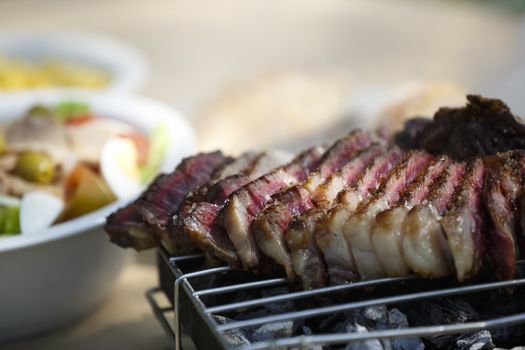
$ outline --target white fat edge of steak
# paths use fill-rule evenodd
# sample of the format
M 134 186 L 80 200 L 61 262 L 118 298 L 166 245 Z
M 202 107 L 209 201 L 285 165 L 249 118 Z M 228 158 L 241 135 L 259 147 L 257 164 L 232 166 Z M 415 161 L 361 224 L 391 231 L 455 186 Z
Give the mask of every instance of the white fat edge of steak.
M 433 158 L 431 155 L 425 152 L 417 151 L 408 154 L 404 161 L 397 166 L 389 175 L 382 189 L 374 196 L 359 206 L 358 210 L 350 217 L 343 227 L 343 234 L 349 245 L 359 274 L 364 279 L 383 278 L 386 274 L 382 266 L 375 253 L 371 237 L 374 226 L 375 216 L 380 212 L 387 209 L 393 204 L 397 202 L 403 189 L 414 180 L 422 169 L 426 167 Z
M 462 185 L 461 190 L 457 195 L 452 206 L 445 214 L 441 220 L 441 224 L 446 235 L 449 247 L 453 257 L 457 280 L 461 282 L 476 275 L 483 263 L 484 249 L 485 244 L 483 236 L 484 224 L 482 214 L 481 200 L 484 171 L 484 164 L 479 157 L 471 164 L 471 168 Z
M 360 203 L 375 191 L 389 173 L 403 158 L 403 153 L 398 147 L 392 147 L 384 153 L 375 158 L 373 164 L 367 168 L 355 186 L 345 190 L 339 194 L 334 206 L 328 210 L 318 219 L 314 234 L 316 239 L 317 244 L 323 255 L 328 267 L 329 272 L 335 272 L 334 276 L 330 276 L 330 282 L 340 283 L 342 279 L 342 274 L 338 271 L 349 271 L 346 275 L 349 279 L 357 276 L 357 272 L 351 250 L 343 234 L 343 226 L 354 212 Z M 345 281 L 350 282 L 354 279 Z
M 453 163 L 447 170 L 447 172 L 440 183 L 433 188 L 428 200 L 421 204 L 413 207 L 408 213 L 403 223 L 403 236 L 402 243 L 404 259 L 411 270 L 420 275 L 427 278 L 438 278 L 450 275 L 454 270 L 452 258 L 445 235 L 441 226 L 440 221 L 442 215 L 459 187 L 466 172 L 466 167 L 464 163 Z
M 450 162 L 449 158 L 443 157 L 435 160 L 424 172 L 423 171 L 413 183 L 404 190 L 400 203 L 389 209 L 377 214 L 375 218 L 374 228 L 372 232 L 372 242 L 377 256 L 382 265 L 384 270 L 388 276 L 393 277 L 405 276 L 409 274 L 410 270 L 404 259 L 402 248 L 402 239 L 403 235 L 402 226 L 405 217 L 409 210 L 414 206 L 422 202 L 428 195 L 433 184 L 439 177 L 446 168 Z
M 274 195 L 272 200 L 257 216 L 253 222 L 251 227 L 257 243 L 263 254 L 270 259 L 263 261 L 274 262 L 283 267 L 288 277 L 293 279 L 293 270 L 291 264 L 290 253 L 285 241 L 285 236 L 289 223 L 296 217 L 314 206 L 312 194 L 329 177 L 340 170 L 348 164 L 353 164 L 354 160 L 359 158 L 372 145 L 372 138 L 367 132 L 356 130 L 335 142 L 325 153 L 315 171 L 309 174 L 306 180 Z M 259 267 L 267 270 L 266 266 Z

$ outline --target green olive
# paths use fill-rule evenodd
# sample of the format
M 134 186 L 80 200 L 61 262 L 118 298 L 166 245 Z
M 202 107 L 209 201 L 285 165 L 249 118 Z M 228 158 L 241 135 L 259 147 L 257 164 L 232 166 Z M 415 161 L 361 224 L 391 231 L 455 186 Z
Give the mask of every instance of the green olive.
M 34 152 L 24 152 L 19 155 L 13 171 L 16 175 L 28 181 L 43 184 L 47 184 L 51 182 L 55 175 L 55 167 L 50 157 L 44 153 Z
M 41 105 L 35 105 L 27 112 L 26 116 L 31 117 L 51 117 L 54 115 L 53 114 L 52 110 L 45 106 Z

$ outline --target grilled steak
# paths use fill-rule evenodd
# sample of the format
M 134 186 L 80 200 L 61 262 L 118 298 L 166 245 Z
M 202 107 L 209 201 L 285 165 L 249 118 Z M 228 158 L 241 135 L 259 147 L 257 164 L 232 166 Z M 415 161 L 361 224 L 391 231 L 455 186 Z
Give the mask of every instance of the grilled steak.
M 516 271 L 516 258 L 518 254 L 518 247 L 516 233 L 518 213 L 518 198 L 523 186 L 523 167 L 525 156 L 522 152 L 508 152 L 503 154 L 487 157 L 484 161 L 487 168 L 483 192 L 483 202 L 485 203 L 491 224 L 487 235 L 488 247 L 490 247 L 487 252 L 499 278 L 504 279 L 513 279 Z
M 231 161 L 231 158 L 225 157 L 220 151 L 208 153 L 202 153 L 192 157 L 186 158 L 180 163 L 172 173 L 159 175 L 148 187 L 138 199 L 130 205 L 134 209 L 121 210 L 121 214 L 108 217 L 105 229 L 109 236 L 120 235 L 119 241 L 123 241 L 123 229 L 118 230 L 118 225 L 123 223 L 119 220 L 123 217 L 127 219 L 133 217 L 135 221 L 134 227 L 144 226 L 145 222 L 151 229 L 143 232 L 154 232 L 157 236 L 156 240 L 160 241 L 170 252 L 182 254 L 194 250 L 195 245 L 186 240 L 173 240 L 166 230 L 173 214 L 177 212 L 181 203 L 189 192 L 209 181 L 213 173 L 222 165 Z M 131 212 L 132 216 L 123 215 L 122 212 Z M 139 219 L 138 211 L 143 219 Z M 129 219 L 125 225 L 130 225 Z M 139 231 L 133 230 L 135 235 Z
M 179 236 L 187 236 L 203 250 L 210 261 L 218 260 L 227 262 L 233 266 L 237 266 L 239 262 L 236 252 L 224 229 L 220 226 L 217 219 L 219 212 L 223 207 L 226 199 L 235 190 L 276 167 L 290 160 L 288 155 L 282 152 L 271 151 L 263 153 L 251 158 L 250 162 L 244 164 L 244 168 L 238 174 L 233 174 L 215 182 L 207 189 L 203 199 L 198 201 L 191 198 L 186 200 L 178 214 L 174 218 L 173 232 Z
M 233 244 L 242 263 L 245 268 L 249 268 L 258 266 L 259 260 L 259 252 L 252 233 L 250 229 L 250 225 L 255 217 L 264 207 L 271 198 L 271 196 L 289 186 L 304 180 L 313 169 L 315 169 L 322 156 L 323 149 L 319 147 L 315 147 L 302 153 L 289 163 L 274 170 L 251 182 L 239 189 L 229 196 L 227 204 L 222 210 L 223 220 L 223 226 Z
M 386 275 L 375 253 L 371 238 L 375 216 L 380 212 L 387 209 L 398 202 L 402 190 L 412 182 L 417 176 L 420 171 L 429 165 L 433 157 L 425 152 L 417 151 L 409 153 L 405 159 L 391 172 L 379 192 L 360 205 L 356 211 L 347 221 L 343 227 L 343 234 L 349 245 L 359 274 L 364 279 L 368 279 L 382 277 Z
M 446 157 L 439 158 L 423 172 L 418 177 L 413 183 L 404 190 L 402 200 L 394 207 L 386 210 L 376 215 L 372 237 L 373 246 L 377 257 L 382 264 L 382 266 L 387 275 L 393 277 L 409 275 L 410 270 L 405 261 L 402 249 L 402 242 L 403 234 L 402 225 L 408 211 L 414 206 L 422 202 L 428 195 L 433 184 L 447 167 L 450 163 L 450 159 Z
M 409 211 L 403 223 L 403 235 L 402 239 L 403 253 L 406 263 L 411 270 L 427 278 L 436 278 L 448 275 L 453 271 L 452 260 L 445 236 L 439 221 L 453 197 L 457 188 L 460 184 L 465 173 L 465 163 L 453 163 L 448 168 L 441 180 L 433 187 L 428 199 L 421 204 L 414 207 Z
M 342 230 L 344 224 L 355 210 L 361 201 L 365 199 L 378 188 L 385 177 L 403 158 L 403 153 L 397 147 L 393 147 L 376 158 L 373 163 L 365 171 L 355 185 L 351 185 L 345 190 L 340 193 L 337 200 L 337 204 L 321 215 L 317 214 L 318 218 L 313 232 L 316 243 L 322 254 L 327 265 L 329 280 L 330 284 L 340 284 L 355 280 L 357 277 L 357 272 L 351 252 L 346 240 L 343 235 Z M 304 283 L 315 285 L 323 285 L 325 281 L 307 281 L 305 276 L 301 276 Z M 313 220 L 309 216 L 308 221 Z M 310 231 L 304 233 L 311 234 Z
M 412 271 L 428 278 L 438 278 L 454 274 L 460 282 L 475 276 L 486 261 L 490 261 L 500 279 L 512 279 L 516 272 L 516 259 L 525 245 L 525 128 L 502 101 L 470 95 L 465 108 L 442 108 L 430 119 L 418 118 L 410 120 L 394 138 L 398 146 L 392 146 L 392 135 L 382 129 L 371 134 L 358 130 L 339 140 L 323 154 L 323 148 L 312 148 L 285 163 L 268 154 L 246 153 L 234 161 L 218 152 L 202 154 L 186 159 L 170 174 L 158 176 L 139 199 L 109 216 L 105 228 L 112 242 L 139 250 L 163 244 L 173 253 L 187 253 L 200 248 L 211 263 L 225 262 L 232 266 L 257 271 L 271 271 L 282 266 L 290 280 L 299 279 L 304 288 L 311 288 L 385 276 L 406 276 Z
M 293 277 L 293 272 L 290 261 L 289 253 L 285 243 L 284 236 L 290 222 L 294 217 L 312 208 L 315 204 L 312 195 L 326 178 L 338 170 L 360 150 L 370 146 L 373 138 L 367 133 L 357 130 L 338 141 L 328 149 L 322 158 L 317 169 L 309 175 L 305 181 L 275 195 L 271 204 L 258 214 L 252 224 L 252 230 L 259 247 L 264 254 L 285 269 L 287 276 Z

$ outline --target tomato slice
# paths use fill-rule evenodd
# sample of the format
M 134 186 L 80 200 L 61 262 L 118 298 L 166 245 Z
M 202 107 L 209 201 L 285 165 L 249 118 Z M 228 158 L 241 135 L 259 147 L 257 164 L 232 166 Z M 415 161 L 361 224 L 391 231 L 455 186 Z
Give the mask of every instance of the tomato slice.
M 97 119 L 98 118 L 92 115 L 79 115 L 65 120 L 65 124 L 71 126 L 80 125 L 95 119 Z

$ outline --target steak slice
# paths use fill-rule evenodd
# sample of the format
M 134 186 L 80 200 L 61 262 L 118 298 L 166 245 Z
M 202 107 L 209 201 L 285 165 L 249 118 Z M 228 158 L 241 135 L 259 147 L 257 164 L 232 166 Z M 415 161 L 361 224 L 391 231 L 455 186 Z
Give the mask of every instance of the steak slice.
M 402 241 L 403 235 L 402 224 L 408 212 L 413 206 L 421 203 L 428 195 L 434 183 L 446 169 L 450 163 L 449 157 L 442 157 L 438 159 L 423 172 L 418 177 L 414 182 L 403 191 L 402 199 L 397 205 L 378 214 L 375 219 L 374 228 L 372 234 L 372 240 L 376 255 L 381 263 L 384 270 L 388 276 L 392 277 L 407 276 L 411 271 L 405 261 L 402 249 Z
M 335 205 L 326 210 L 322 215 L 316 214 L 319 218 L 317 219 L 314 231 L 304 233 L 306 234 L 313 234 L 318 248 L 321 252 L 327 266 L 327 270 L 330 284 L 340 284 L 352 281 L 357 278 L 357 272 L 350 249 L 342 233 L 342 228 L 345 222 L 355 210 L 360 202 L 376 191 L 386 176 L 403 158 L 403 153 L 398 147 L 393 147 L 374 159 L 373 164 L 367 168 L 355 185 L 351 186 L 339 194 Z M 309 276 L 304 276 L 303 283 L 318 285 L 324 285 L 326 281 L 308 281 L 304 280 Z M 312 220 L 309 216 L 306 220 Z
M 226 262 L 233 266 L 239 265 L 239 260 L 232 244 L 223 228 L 219 224 L 218 215 L 225 203 L 225 199 L 233 192 L 242 186 L 275 168 L 290 160 L 290 155 L 275 150 L 257 155 L 240 173 L 231 175 L 217 181 L 208 188 L 202 201 L 195 201 L 191 198 L 185 201 L 178 214 L 174 216 L 173 231 L 179 235 L 188 237 L 204 251 L 209 261 L 214 262 L 218 260 Z
M 293 278 L 293 271 L 284 236 L 289 224 L 294 217 L 303 213 L 315 205 L 312 195 L 326 178 L 338 170 L 359 151 L 370 146 L 372 142 L 370 135 L 358 129 L 336 142 L 327 150 L 322 158 L 316 171 L 312 172 L 305 181 L 275 195 L 270 204 L 259 213 L 252 223 L 252 230 L 258 246 L 263 253 L 279 265 L 284 267 L 286 273 L 289 278 Z
M 525 158 L 523 152 L 507 152 L 484 158 L 486 174 L 483 191 L 483 199 L 491 222 L 490 229 L 487 236 L 489 248 L 487 252 L 499 278 L 505 280 L 514 278 L 516 271 L 516 259 L 519 254 L 516 233 L 518 210 L 518 198 L 523 186 L 523 169 L 521 165 Z
M 484 220 L 482 212 L 482 190 L 484 178 L 485 167 L 481 158 L 477 158 L 471 163 L 469 171 L 451 205 L 441 220 L 441 225 L 448 241 L 448 245 L 453 257 L 457 279 L 461 282 L 471 277 L 476 275 L 483 262 L 483 258 L 485 250 L 484 233 Z
M 275 169 L 242 187 L 229 196 L 226 206 L 222 210 L 222 223 L 230 239 L 233 244 L 244 267 L 248 269 L 259 266 L 259 251 L 252 233 L 250 229 L 250 225 L 257 214 L 261 211 L 271 198 L 272 195 L 281 191 L 285 188 L 304 180 L 312 170 L 316 168 L 323 153 L 323 149 L 319 147 L 315 147 L 303 152 L 288 164 Z
M 181 254 L 181 249 L 186 251 L 185 244 L 181 244 L 180 240 L 173 240 L 168 231 L 168 225 L 170 225 L 173 215 L 178 211 L 181 204 L 189 192 L 196 189 L 209 181 L 217 169 L 227 163 L 231 162 L 231 158 L 225 157 L 220 151 L 209 153 L 201 153 L 195 156 L 183 159 L 173 173 L 160 175 L 151 183 L 147 189 L 136 201 L 137 208 L 141 213 L 143 218 L 148 224 L 152 226 L 155 233 L 170 252 Z
M 316 223 L 325 212 L 322 208 L 312 208 L 304 218 L 293 220 L 290 224 L 285 236 L 288 249 L 289 247 L 291 262 L 295 275 L 299 277 L 304 290 L 325 286 L 326 277 L 327 270 L 321 253 L 316 243 L 314 233 Z
M 346 222 L 343 227 L 343 235 L 349 244 L 359 275 L 364 279 L 370 279 L 384 277 L 385 272 L 375 253 L 371 238 L 375 217 L 380 212 L 387 209 L 398 202 L 401 196 L 402 190 L 410 184 L 424 168 L 428 167 L 433 158 L 430 154 L 422 151 L 415 151 L 409 153 L 403 161 L 391 171 L 379 192 L 360 205 L 356 211 Z
M 125 248 L 133 248 L 138 251 L 153 248 L 159 244 L 159 239 L 153 232 L 152 228 L 144 221 L 140 212 L 137 207 L 136 203 L 133 202 L 126 206 L 109 215 L 106 220 L 104 227 L 105 232 L 109 235 L 110 241 L 119 246 Z
M 466 171 L 466 167 L 464 163 L 453 162 L 448 168 L 446 172 L 442 177 L 433 187 L 427 199 L 424 203 L 414 206 L 407 214 L 403 222 L 403 233 L 402 243 L 404 259 L 410 269 L 426 278 L 437 278 L 449 275 L 453 270 L 452 258 L 447 244 L 445 235 L 440 224 L 440 220 L 449 203 L 453 198 L 457 188 L 461 183 Z

